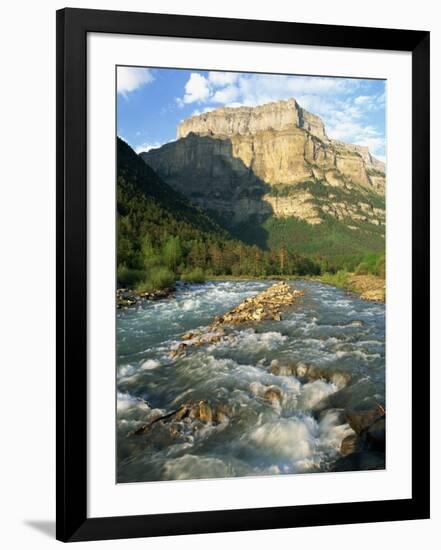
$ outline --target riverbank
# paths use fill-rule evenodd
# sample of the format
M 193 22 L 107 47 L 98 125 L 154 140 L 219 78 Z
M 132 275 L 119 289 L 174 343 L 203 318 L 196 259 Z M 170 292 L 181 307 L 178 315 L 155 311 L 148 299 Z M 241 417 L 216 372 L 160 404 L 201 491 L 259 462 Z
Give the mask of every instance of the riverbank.
M 385 286 L 385 279 L 372 275 L 364 275 L 350 274 L 348 278 L 350 286 L 351 285 L 355 292 L 359 293 L 361 298 L 367 300 L 385 302 L 386 287 Z
M 319 276 L 281 275 L 271 277 L 271 279 L 285 281 L 308 280 L 314 280 L 340 288 L 348 291 L 357 293 L 362 300 L 375 301 L 385 303 L 385 279 L 371 274 L 359 274 L 343 271 L 339 271 L 336 273 L 325 273 Z M 212 280 L 240 281 L 255 280 L 262 280 L 266 277 L 238 276 L 234 276 L 214 276 L 209 278 Z
M 342 271 L 340 271 L 334 274 L 326 273 L 312 279 L 359 294 L 360 298 L 364 300 L 381 302 L 385 304 L 385 294 L 386 290 L 385 285 L 385 279 L 371 274 L 358 274 Z
M 276 281 L 283 281 L 314 280 L 353 292 L 358 293 L 361 299 L 371 301 L 385 302 L 385 279 L 369 274 L 357 274 L 344 271 L 340 271 L 336 273 L 327 273 L 317 276 L 283 275 L 273 276 L 269 279 Z M 156 300 L 168 297 L 174 293 L 176 289 L 174 288 L 157 289 L 150 292 L 138 292 L 134 289 L 120 288 L 116 292 L 117 309 L 131 307 L 149 300 Z M 243 276 L 224 275 L 220 276 L 210 276 L 204 283 L 211 281 L 255 281 L 268 280 L 268 277 Z M 189 282 L 181 281 L 182 284 L 192 284 Z
M 174 292 L 174 288 L 169 288 L 154 290 L 150 292 L 136 292 L 135 290 L 124 288 L 119 288 L 116 292 L 116 301 L 117 309 L 125 308 L 134 306 L 143 302 L 147 300 L 156 300 L 168 297 Z

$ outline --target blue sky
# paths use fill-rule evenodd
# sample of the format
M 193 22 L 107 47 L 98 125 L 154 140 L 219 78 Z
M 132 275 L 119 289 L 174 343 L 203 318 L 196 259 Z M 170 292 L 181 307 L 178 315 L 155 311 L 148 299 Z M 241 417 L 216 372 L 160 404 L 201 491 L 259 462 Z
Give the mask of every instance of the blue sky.
M 385 81 L 360 79 L 334 78 L 322 76 L 275 75 L 251 73 L 234 73 L 211 71 L 132 67 L 117 67 L 117 133 L 139 153 L 176 139 L 176 128 L 180 121 L 192 115 L 225 106 L 254 106 L 278 100 L 294 97 L 302 107 L 324 119 L 328 137 L 351 143 L 368 146 L 373 155 L 385 161 Z

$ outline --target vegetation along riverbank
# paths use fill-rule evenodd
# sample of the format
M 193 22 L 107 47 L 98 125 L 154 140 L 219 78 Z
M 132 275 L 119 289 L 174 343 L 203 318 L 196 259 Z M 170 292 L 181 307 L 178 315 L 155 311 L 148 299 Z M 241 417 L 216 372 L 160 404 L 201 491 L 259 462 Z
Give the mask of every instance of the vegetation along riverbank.
M 340 271 L 334 274 L 332 273 L 326 273 L 316 278 L 320 281 L 359 294 L 361 299 L 374 301 L 385 302 L 386 297 L 385 280 L 384 278 L 368 273 L 363 274 L 357 273 L 352 273 L 344 271 Z
M 384 252 L 372 251 L 361 253 L 349 245 L 340 248 L 338 254 L 327 252 L 329 235 L 322 235 L 323 242 L 320 251 L 308 255 L 300 253 L 292 243 L 281 240 L 270 248 L 240 240 L 204 211 L 179 192 L 171 189 L 123 140 L 118 140 L 118 193 L 117 197 L 118 219 L 118 261 L 117 278 L 119 293 L 117 302 L 120 307 L 136 304 L 139 300 L 157 298 L 169 294 L 179 280 L 192 283 L 203 283 L 206 279 L 219 278 L 286 279 L 302 277 L 320 277 L 322 281 L 359 292 L 368 299 L 382 299 L 380 289 L 381 283 L 372 277 L 364 278 L 359 276 L 371 275 L 384 280 L 385 264 Z

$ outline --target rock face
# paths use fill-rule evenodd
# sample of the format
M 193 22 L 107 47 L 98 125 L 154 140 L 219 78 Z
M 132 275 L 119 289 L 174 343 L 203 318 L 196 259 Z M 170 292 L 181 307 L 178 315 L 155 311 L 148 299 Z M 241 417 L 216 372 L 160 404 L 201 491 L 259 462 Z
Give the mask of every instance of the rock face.
M 218 139 L 190 134 L 185 138 L 166 144 L 159 149 L 142 154 L 142 158 L 170 185 L 207 211 L 215 211 L 221 215 L 232 216 L 231 223 L 235 224 L 248 220 L 251 215 L 255 214 L 263 219 L 271 214 L 271 206 L 262 199 L 268 186 L 253 173 L 251 169 L 245 165 L 241 158 L 233 154 L 232 143 L 230 139 Z
M 238 135 L 255 135 L 262 131 L 269 130 L 279 131 L 294 126 L 307 130 L 311 134 L 324 141 L 329 141 L 326 135 L 324 124 L 320 118 L 308 112 L 300 107 L 295 99 L 292 98 L 286 101 L 275 102 L 256 107 L 222 108 L 186 119 L 177 127 L 177 139 L 183 138 L 192 133 L 205 136 L 230 137 Z
M 206 210 L 216 212 L 234 225 L 248 220 L 253 217 L 259 221 L 271 215 L 278 217 L 295 217 L 313 224 L 321 224 L 328 215 L 336 219 L 384 226 L 385 165 L 371 155 L 368 148 L 328 139 L 322 119 L 302 109 L 294 98 L 256 107 L 222 108 L 186 119 L 178 127 L 176 141 L 142 154 L 142 158 L 167 182 Z

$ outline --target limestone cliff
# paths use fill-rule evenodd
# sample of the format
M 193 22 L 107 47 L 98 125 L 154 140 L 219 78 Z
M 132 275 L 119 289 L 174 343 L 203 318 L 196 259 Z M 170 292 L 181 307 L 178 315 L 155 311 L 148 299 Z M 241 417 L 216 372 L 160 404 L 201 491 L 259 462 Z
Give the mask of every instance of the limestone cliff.
M 380 226 L 384 224 L 385 165 L 371 155 L 368 148 L 328 139 L 322 119 L 301 108 L 294 98 L 256 107 L 222 108 L 186 119 L 178 127 L 176 141 L 142 154 L 143 159 L 168 183 L 189 197 L 202 208 L 217 213 L 231 225 L 254 219 L 260 221 L 271 215 L 282 218 L 293 217 L 305 220 L 310 224 L 321 224 L 330 216 L 347 224 L 357 222 L 352 227 L 357 230 L 359 222 Z
M 318 117 L 301 108 L 295 99 L 292 98 L 286 101 L 274 102 L 255 107 L 222 108 L 185 119 L 177 128 L 177 138 L 183 138 L 192 132 L 198 135 L 222 137 L 226 138 L 238 135 L 254 135 L 263 130 L 272 130 L 279 131 L 294 125 L 305 130 L 324 141 L 328 141 L 322 120 Z

